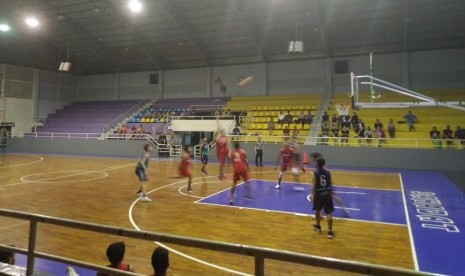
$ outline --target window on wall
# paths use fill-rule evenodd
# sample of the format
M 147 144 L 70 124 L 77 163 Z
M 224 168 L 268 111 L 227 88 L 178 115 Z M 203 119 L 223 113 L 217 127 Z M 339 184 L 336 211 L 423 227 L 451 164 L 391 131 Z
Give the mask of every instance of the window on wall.
M 150 77 L 149 82 L 151 85 L 158 84 L 158 82 L 159 74 L 157 73 L 150 73 Z
M 337 74 L 348 74 L 349 72 L 349 64 L 348 60 L 338 60 L 334 62 L 334 73 Z

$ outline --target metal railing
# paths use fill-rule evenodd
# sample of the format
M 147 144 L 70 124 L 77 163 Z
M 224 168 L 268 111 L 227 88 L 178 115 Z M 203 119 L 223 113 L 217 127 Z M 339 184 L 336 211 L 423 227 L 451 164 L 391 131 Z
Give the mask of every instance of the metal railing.
M 434 139 L 402 138 L 369 138 L 347 137 L 349 138 L 339 137 L 301 136 L 289 137 L 291 136 L 247 135 L 227 135 L 232 140 L 242 142 L 256 142 L 258 138 L 267 143 L 282 143 L 288 139 L 293 138 L 300 143 L 312 145 L 331 146 L 358 146 L 373 147 L 396 148 L 430 149 L 433 148 L 456 149 L 460 150 L 465 149 L 465 140 L 453 139 L 454 140 L 446 139 Z
M 218 117 L 223 120 L 228 119 L 233 120 L 237 119 L 235 115 L 221 115 L 215 116 L 211 115 L 207 116 L 192 116 L 188 115 L 190 116 L 173 116 L 171 117 L 171 121 L 176 120 L 216 120 L 217 118 Z
M 144 100 L 142 100 L 114 119 L 108 123 L 104 126 L 102 131 L 103 133 L 107 133 L 110 129 L 117 125 L 117 124 L 123 120 L 123 118 L 128 117 L 129 115 L 142 107 L 147 104 L 151 102 L 150 101 Z
M 154 232 L 142 231 L 127 228 L 123 228 L 53 217 L 5 209 L 0 209 L 0 216 L 30 221 L 28 249 L 23 249 L 6 246 L 0 246 L 0 248 L 19 253 L 27 254 L 27 275 L 31 275 L 34 271 L 35 258 L 38 257 L 93 269 L 99 271 L 110 272 L 120 275 L 134 275 L 129 273 L 89 263 L 40 252 L 36 251 L 36 242 L 38 234 L 37 228 L 39 223 L 60 226 L 75 229 L 127 237 L 140 240 L 164 242 L 172 244 L 236 254 L 240 255 L 251 256 L 254 258 L 254 275 L 265 276 L 265 259 L 271 259 L 281 261 L 357 273 L 372 275 L 433 275 L 427 273 L 360 262 L 342 260 L 305 254 L 260 247 L 229 243 Z
M 24 137 L 33 138 L 37 139 L 38 138 L 47 138 L 54 139 L 58 138 L 71 139 L 97 139 L 101 138 L 102 134 L 100 133 L 68 133 L 48 132 L 26 132 L 25 134 L 24 132 Z

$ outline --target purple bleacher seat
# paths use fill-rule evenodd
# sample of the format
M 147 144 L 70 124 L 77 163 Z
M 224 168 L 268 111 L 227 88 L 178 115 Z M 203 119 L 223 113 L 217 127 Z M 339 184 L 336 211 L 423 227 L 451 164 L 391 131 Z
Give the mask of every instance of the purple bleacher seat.
M 104 127 L 118 117 L 137 105 L 141 101 L 109 101 L 87 102 L 76 102 L 63 108 L 48 116 L 43 127 L 38 127 L 37 132 L 73 133 L 101 133 Z

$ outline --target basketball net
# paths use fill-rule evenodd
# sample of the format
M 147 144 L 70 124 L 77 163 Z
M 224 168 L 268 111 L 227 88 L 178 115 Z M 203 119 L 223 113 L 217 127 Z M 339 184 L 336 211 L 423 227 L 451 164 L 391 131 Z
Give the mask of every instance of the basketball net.
M 339 115 L 340 116 L 344 116 L 349 115 L 350 105 L 342 104 L 339 103 L 335 105 L 335 107 Z

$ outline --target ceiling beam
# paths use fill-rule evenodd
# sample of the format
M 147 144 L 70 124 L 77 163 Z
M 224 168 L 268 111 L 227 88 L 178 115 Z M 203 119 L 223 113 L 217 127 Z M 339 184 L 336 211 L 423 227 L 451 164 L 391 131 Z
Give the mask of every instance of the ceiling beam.
M 406 52 L 408 49 L 408 26 L 410 21 L 409 14 L 409 9 L 410 1 L 406 0 L 405 2 L 404 0 L 404 9 L 403 18 L 404 22 L 403 37 L 403 43 L 402 48 L 403 52 Z
M 187 20 L 174 1 L 170 0 L 159 0 L 159 3 L 161 3 L 164 9 L 173 19 L 178 26 L 182 31 L 188 40 L 198 53 L 201 58 L 206 66 L 211 66 L 212 62 L 211 58 L 209 54 L 206 46 L 199 37 L 198 33 L 195 30 Z
M 154 48 L 149 40 L 145 36 L 142 32 L 138 30 L 133 26 L 129 25 L 125 19 L 124 21 L 124 15 L 119 10 L 115 8 L 106 0 L 98 1 L 98 5 L 93 1 L 88 0 L 91 4 L 97 8 L 102 8 L 101 4 L 105 5 L 104 10 L 104 16 L 112 21 L 113 23 L 121 28 L 123 28 L 132 34 L 132 42 L 150 62 L 154 65 L 156 70 L 163 70 L 165 67 L 165 63 L 162 58 L 148 49 Z
M 59 21 L 59 26 L 60 26 L 78 40 L 84 35 L 91 40 L 93 45 L 96 45 L 104 48 L 97 39 L 90 35 L 88 31 L 79 24 L 69 17 L 65 15 L 64 16 L 63 20 Z M 107 60 L 100 52 L 100 49 L 96 49 L 88 43 L 84 43 L 84 47 L 88 50 L 94 53 L 112 72 L 116 73 L 116 70 Z M 53 14 L 56 19 L 57 17 L 63 15 L 59 13 L 59 8 L 54 6 L 51 2 L 47 1 L 43 1 L 43 4 L 46 5 Z
M 231 1 L 231 2 L 239 16 L 240 21 L 244 26 L 253 43 L 258 55 L 260 62 L 265 61 L 266 63 L 266 56 L 264 56 L 263 52 L 263 44 L 259 44 L 257 40 L 259 36 L 258 32 L 252 28 L 252 25 L 249 20 L 243 13 L 237 0 L 236 0 Z
M 330 57 L 332 53 L 331 52 L 328 46 L 328 44 L 326 36 L 325 23 L 324 25 L 320 15 L 321 11 L 319 6 L 318 4 L 318 0 L 313 0 L 313 4 L 316 16 L 316 18 L 318 25 L 320 36 L 320 38 L 322 42 L 324 51 L 325 51 L 328 57 Z

